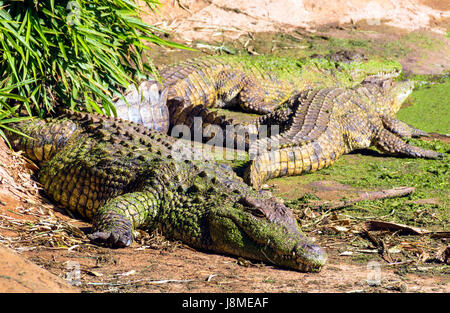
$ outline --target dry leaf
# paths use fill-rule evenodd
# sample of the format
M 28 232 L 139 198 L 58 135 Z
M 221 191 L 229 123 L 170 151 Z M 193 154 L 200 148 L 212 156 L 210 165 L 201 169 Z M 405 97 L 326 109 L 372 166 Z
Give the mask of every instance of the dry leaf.
M 342 226 L 336 225 L 334 226 L 332 226 L 329 228 L 339 233 L 343 232 L 347 232 L 350 230 L 347 228 Z
M 103 274 L 98 272 L 92 271 L 87 271 L 86 273 L 93 276 L 99 277 L 103 276 Z
M 364 224 L 367 230 L 380 230 L 399 231 L 404 232 L 408 234 L 419 235 L 430 233 L 430 231 L 416 227 L 414 227 L 402 224 L 397 223 L 389 222 L 374 220 L 369 220 L 371 221 L 366 221 Z

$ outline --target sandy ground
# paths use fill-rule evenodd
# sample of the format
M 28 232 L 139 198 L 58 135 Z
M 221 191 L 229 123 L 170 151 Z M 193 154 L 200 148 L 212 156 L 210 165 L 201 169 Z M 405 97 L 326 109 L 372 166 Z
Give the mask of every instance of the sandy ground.
M 194 250 L 179 243 L 169 242 L 157 235 L 141 234 L 140 239 L 127 249 L 112 250 L 90 245 L 84 233 L 89 231 L 89 225 L 65 214 L 43 197 L 38 184 L 33 180 L 32 173 L 37 167 L 24 161 L 18 154 L 10 152 L 4 142 L 0 140 L 0 246 L 9 246 L 9 250 L 0 247 L 0 292 L 55 292 L 80 291 L 103 292 L 385 292 L 450 292 L 448 275 L 430 275 L 436 268 L 432 266 L 418 264 L 419 269 L 412 273 L 405 270 L 402 264 L 387 265 L 374 255 L 372 265 L 368 267 L 372 251 L 359 263 L 346 256 L 353 237 L 324 236 L 313 231 L 308 234 L 329 250 L 330 259 L 328 265 L 319 274 L 304 274 L 235 258 Z M 321 25 L 354 23 L 364 19 L 368 25 L 377 27 L 379 23 L 405 31 L 426 28 L 440 35 L 446 32 L 450 15 L 450 2 L 435 0 L 364 1 L 360 0 L 314 1 L 296 1 L 292 0 L 266 1 L 179 0 L 163 2 L 161 15 L 144 17 L 148 20 L 175 33 L 176 37 L 187 43 L 200 39 L 209 40 L 220 37 L 237 38 L 245 33 L 265 31 L 286 32 L 299 26 L 313 32 Z M 331 188 L 329 184 L 309 186 L 322 192 L 321 196 L 333 198 L 345 192 L 356 192 L 347 186 L 336 186 L 331 183 Z M 431 62 L 420 70 L 427 72 L 434 69 Z M 376 283 L 368 284 L 375 277 Z M 448 66 L 445 62 L 439 68 Z
M 54 275 L 22 257 L 18 255 L 14 252 L 6 248 L 0 247 L 0 291 L 9 293 L 24 292 L 77 292 L 78 290 L 74 287 L 70 285 L 64 280 Z

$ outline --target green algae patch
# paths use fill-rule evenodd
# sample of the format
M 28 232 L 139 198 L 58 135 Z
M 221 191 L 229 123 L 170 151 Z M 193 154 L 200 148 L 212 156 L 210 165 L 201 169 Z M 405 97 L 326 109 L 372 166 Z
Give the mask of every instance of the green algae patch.
M 368 191 L 386 189 L 403 186 L 415 187 L 416 191 L 405 197 L 372 201 L 363 201 L 341 211 L 342 213 L 357 217 L 387 218 L 391 221 L 438 230 L 448 229 L 448 222 L 450 218 L 450 198 L 448 192 L 450 185 L 450 168 L 448 157 L 443 160 L 433 160 L 405 158 L 382 155 L 373 149 L 369 149 L 356 152 L 342 157 L 334 164 L 317 172 L 303 175 L 269 180 L 267 184 L 275 186 L 274 194 L 290 201 L 301 198 L 305 194 L 301 187 L 316 181 L 332 180 L 339 184 L 346 185 L 360 191 Z M 412 138 L 409 142 L 414 145 L 444 153 L 450 153 L 450 144 L 441 142 L 437 140 L 427 141 Z M 289 192 L 279 192 L 283 190 L 289 190 Z M 344 192 L 339 196 L 344 198 Z M 347 194 L 346 198 L 353 198 Z M 342 198 L 338 198 L 334 200 L 343 200 Z
M 444 134 L 450 134 L 450 77 L 447 77 L 442 83 L 431 83 L 419 88 L 413 92 L 407 100 L 406 105 L 398 112 L 397 117 L 401 120 L 418 128 L 428 132 L 434 132 Z

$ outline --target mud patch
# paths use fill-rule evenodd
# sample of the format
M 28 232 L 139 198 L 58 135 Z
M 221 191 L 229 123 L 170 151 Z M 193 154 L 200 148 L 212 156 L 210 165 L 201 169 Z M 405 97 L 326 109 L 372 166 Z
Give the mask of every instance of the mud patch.
M 450 18 L 449 7 L 434 1 L 399 0 L 394 2 L 385 0 L 355 0 L 321 1 L 307 0 L 299 1 L 293 0 L 271 1 L 259 0 L 248 2 L 232 0 L 192 0 L 176 1 L 181 5 L 173 5 L 174 1 L 163 0 L 162 17 L 154 14 L 144 17 L 147 21 L 155 23 L 180 35 L 183 41 L 191 41 L 200 39 L 207 40 L 224 38 L 235 39 L 248 32 L 256 32 L 267 31 L 276 32 L 280 31 L 287 32 L 299 27 L 313 30 L 321 25 L 334 24 L 339 25 L 364 21 L 376 26 L 383 24 L 412 31 L 422 28 L 428 28 L 437 33 L 445 34 L 446 29 L 435 25 L 433 21 Z M 296 14 L 286 14 L 286 8 L 287 8 Z
M 379 261 L 375 254 L 370 254 L 364 262 L 351 260 L 354 258 L 338 255 L 350 247 L 341 247 L 337 250 L 337 242 L 332 239 L 326 242 L 319 242 L 329 250 L 329 264 L 319 273 L 302 273 L 278 268 L 264 264 L 195 250 L 182 246 L 171 251 L 154 250 L 135 245 L 129 248 L 111 251 L 99 248 L 92 248 L 69 252 L 63 250 L 31 252 L 26 253 L 33 260 L 53 273 L 60 276 L 67 275 L 67 262 L 74 262 L 80 264 L 81 276 L 79 288 L 84 291 L 93 292 L 253 292 L 400 292 L 449 292 L 446 277 L 438 276 L 432 280 L 427 277 L 419 277 L 411 273 L 405 273 L 401 277 L 396 274 L 396 266 L 387 266 Z M 377 263 L 381 270 L 378 282 L 374 286 L 368 283 L 372 273 L 366 262 L 371 260 Z M 403 284 L 402 288 L 395 287 Z
M 322 180 L 306 183 L 294 178 L 289 179 L 288 177 L 286 178 L 277 179 L 269 181 L 269 186 L 280 196 L 286 199 L 294 200 L 306 194 L 312 194 L 321 199 L 327 201 L 340 200 L 347 197 L 355 196 L 362 191 L 353 187 L 330 180 Z

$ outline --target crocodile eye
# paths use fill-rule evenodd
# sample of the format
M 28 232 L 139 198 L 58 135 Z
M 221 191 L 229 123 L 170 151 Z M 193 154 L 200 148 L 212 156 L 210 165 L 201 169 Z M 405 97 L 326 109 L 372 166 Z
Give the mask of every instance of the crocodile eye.
M 260 203 L 256 200 L 251 198 L 243 197 L 237 202 L 244 206 L 244 210 L 248 211 L 249 212 L 254 216 L 258 218 L 265 218 L 266 216 L 264 210 L 260 207 Z
M 266 216 L 263 210 L 259 208 L 251 208 L 250 211 L 251 214 L 256 217 L 261 218 L 265 218 Z

